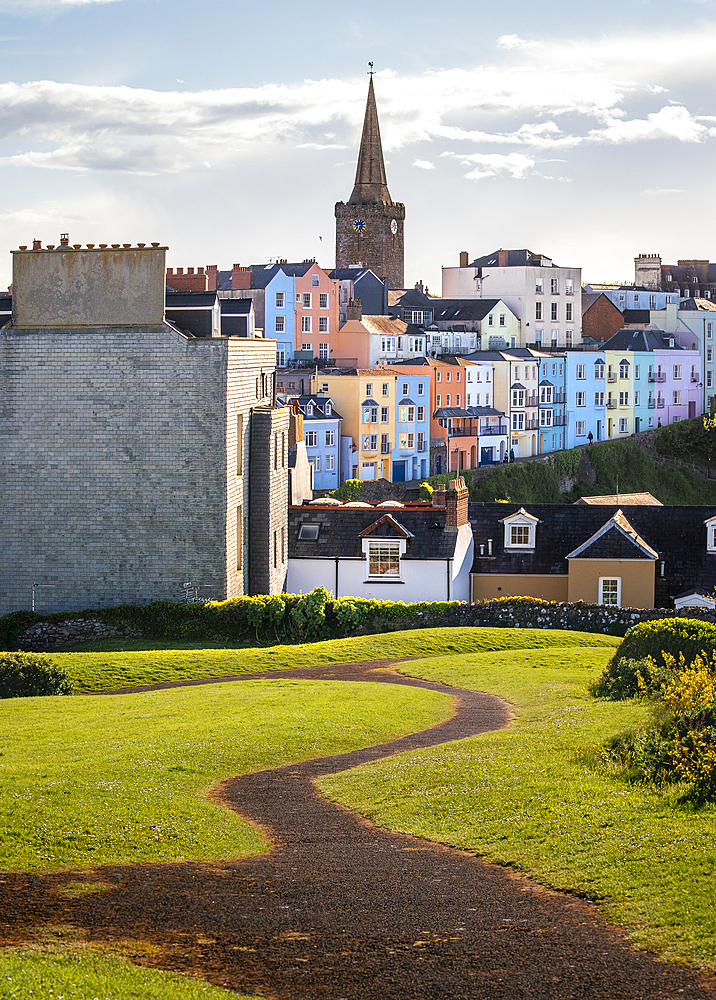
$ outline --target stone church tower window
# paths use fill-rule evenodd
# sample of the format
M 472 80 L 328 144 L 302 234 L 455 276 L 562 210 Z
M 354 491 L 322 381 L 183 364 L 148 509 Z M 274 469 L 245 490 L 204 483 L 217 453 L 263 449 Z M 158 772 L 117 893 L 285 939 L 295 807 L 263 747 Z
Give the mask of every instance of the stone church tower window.
M 357 264 L 372 270 L 381 278 L 387 278 L 389 287 L 396 289 L 404 287 L 404 231 L 405 205 L 392 201 L 388 188 L 381 141 L 372 75 L 371 75 L 354 188 L 347 203 L 340 202 L 335 205 L 336 229 L 336 268 L 344 268 Z

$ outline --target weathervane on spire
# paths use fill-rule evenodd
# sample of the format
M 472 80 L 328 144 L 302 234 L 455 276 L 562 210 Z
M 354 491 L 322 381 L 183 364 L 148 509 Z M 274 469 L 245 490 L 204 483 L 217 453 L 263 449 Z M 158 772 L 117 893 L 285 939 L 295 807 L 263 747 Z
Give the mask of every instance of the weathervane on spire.
M 369 61 L 368 64 L 370 68 L 367 75 L 373 76 L 375 72 L 373 68 L 374 64 L 373 61 Z

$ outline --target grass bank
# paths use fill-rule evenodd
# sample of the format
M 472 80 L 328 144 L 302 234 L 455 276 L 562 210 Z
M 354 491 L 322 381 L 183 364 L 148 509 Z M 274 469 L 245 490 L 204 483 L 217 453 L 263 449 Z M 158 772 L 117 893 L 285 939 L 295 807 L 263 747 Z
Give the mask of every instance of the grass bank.
M 641 723 L 648 709 L 632 702 L 594 701 L 585 685 L 601 672 L 608 651 L 564 648 L 439 658 L 404 665 L 405 673 L 502 695 L 514 705 L 518 716 L 512 729 L 391 759 L 320 781 L 321 790 L 333 799 L 360 811 L 382 826 L 470 850 L 491 861 L 516 868 L 550 887 L 595 900 L 609 921 L 627 926 L 633 944 L 658 952 L 668 960 L 686 961 L 701 967 L 716 969 L 716 909 L 713 904 L 716 863 L 716 807 L 695 808 L 679 800 L 679 788 L 661 794 L 630 784 L 593 764 L 593 748 L 611 734 Z
M 591 633 L 567 632 L 551 629 L 529 629 L 513 630 L 484 627 L 465 627 L 404 630 L 385 634 L 354 637 L 293 645 L 282 645 L 247 649 L 172 642 L 170 648 L 158 648 L 155 640 L 112 639 L 83 644 L 71 651 L 50 653 L 52 660 L 67 671 L 79 693 L 194 679 L 205 679 L 326 664 L 407 657 L 420 657 L 517 648 L 539 648 L 549 646 L 614 646 L 618 641 L 611 637 Z
M 107 864 L 233 858 L 262 852 L 267 847 L 260 833 L 233 813 L 207 799 L 207 791 L 225 777 L 372 745 L 436 723 L 450 714 L 450 698 L 432 692 L 394 686 L 330 682 L 312 683 L 279 678 L 269 681 L 224 684 L 104 698 L 77 697 L 12 699 L 0 702 L 0 869 L 32 871 Z
M 142 968 L 115 954 L 76 945 L 63 946 L 55 944 L 42 948 L 0 950 L 0 996 L 5 1000 L 112 1000 L 232 1000 L 236 1000 L 236 992 L 214 987 L 193 977 Z

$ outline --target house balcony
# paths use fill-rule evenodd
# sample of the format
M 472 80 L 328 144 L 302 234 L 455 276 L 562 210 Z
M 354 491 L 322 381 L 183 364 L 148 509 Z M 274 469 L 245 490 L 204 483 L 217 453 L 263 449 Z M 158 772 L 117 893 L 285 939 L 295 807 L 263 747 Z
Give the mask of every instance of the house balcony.
M 556 415 L 553 419 L 553 426 L 557 426 L 561 427 L 566 425 L 566 420 L 565 416 L 560 414 L 561 415 Z
M 555 404 L 566 403 L 566 393 L 553 393 L 553 403 Z
M 607 381 L 610 383 L 615 383 L 617 382 L 617 378 L 616 374 L 612 373 L 610 373 L 609 375 L 608 373 Z
M 650 374 L 648 378 L 648 382 L 664 383 L 666 380 L 666 375 L 662 373 L 655 374 Z
M 613 409 L 617 408 L 617 402 L 613 400 L 609 400 L 608 402 L 607 400 L 606 407 L 609 409 Z
M 527 430 L 534 430 L 539 429 L 539 421 L 536 419 L 531 419 L 526 421 L 525 428 Z
M 657 408 L 664 408 L 665 406 L 665 400 L 661 398 L 657 400 Z
M 534 407 L 538 406 L 538 396 L 535 392 L 535 394 L 528 394 L 526 401 L 526 407 Z
M 692 374 L 690 378 L 691 383 L 698 383 L 699 381 L 699 376 L 697 375 Z
M 657 402 L 653 399 L 649 399 L 647 404 L 648 408 L 655 408 Z

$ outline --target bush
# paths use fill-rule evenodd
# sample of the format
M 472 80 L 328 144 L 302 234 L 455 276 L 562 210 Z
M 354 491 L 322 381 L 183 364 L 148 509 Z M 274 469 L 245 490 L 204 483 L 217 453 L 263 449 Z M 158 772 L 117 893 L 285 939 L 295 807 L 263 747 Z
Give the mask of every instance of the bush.
M 0 698 L 9 698 L 54 695 L 72 695 L 73 685 L 65 671 L 57 666 L 46 656 L 17 652 L 0 654 Z
M 361 501 L 363 492 L 363 481 L 356 479 L 348 479 L 340 487 L 335 490 L 327 492 L 327 496 L 346 502 Z
M 635 659 L 623 657 L 617 659 L 615 656 L 598 680 L 589 686 L 591 693 L 597 697 L 605 697 L 614 700 L 623 700 L 633 697 L 638 694 L 646 694 L 653 690 L 659 679 L 658 669 L 651 658 Z
M 419 494 L 419 500 L 424 501 L 431 502 L 434 490 L 429 482 L 423 482 L 420 487 Z
M 702 653 L 710 654 L 716 650 L 716 625 L 695 619 L 679 618 L 670 618 L 637 624 L 628 630 L 622 642 L 615 652 L 614 661 L 623 658 L 640 660 L 650 656 L 659 667 L 665 665 L 665 655 L 670 656 L 677 660 L 683 655 L 685 662 L 690 664 Z

